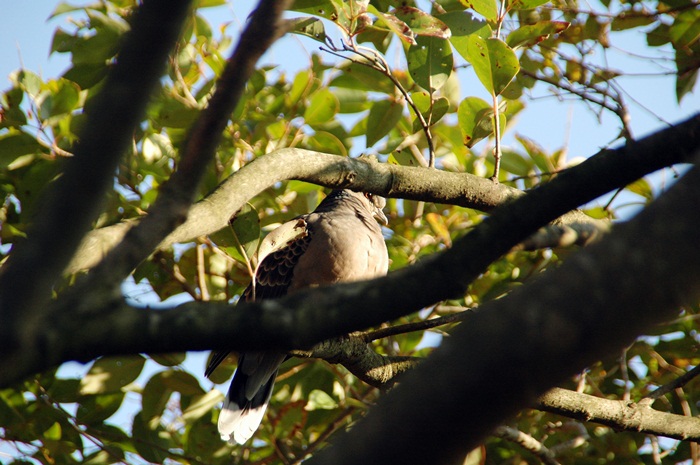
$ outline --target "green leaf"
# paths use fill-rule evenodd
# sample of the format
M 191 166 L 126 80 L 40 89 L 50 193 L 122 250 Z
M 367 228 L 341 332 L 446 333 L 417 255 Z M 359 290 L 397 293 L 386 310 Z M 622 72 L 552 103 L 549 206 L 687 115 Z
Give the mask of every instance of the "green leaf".
M 647 35 L 647 44 L 651 47 L 657 47 L 662 46 L 670 42 L 670 25 L 662 23 L 659 23 L 655 28 L 646 33 Z
M 417 8 L 409 6 L 402 6 L 396 8 L 392 13 L 401 21 L 407 25 L 415 35 L 419 36 L 434 37 L 444 39 L 449 39 L 451 35 L 451 31 L 447 25 L 439 19 L 428 14 Z
M 214 389 L 204 394 L 193 396 L 193 398 L 183 410 L 182 419 L 188 421 L 194 421 L 202 417 L 208 413 L 223 400 L 223 394 L 219 391 Z
M 477 76 L 489 93 L 493 95 L 499 95 L 508 85 L 515 76 L 519 70 L 519 63 L 517 57 L 511 48 L 501 40 L 493 38 L 485 39 L 477 35 L 473 35 L 468 38 L 467 55 L 466 59 L 471 63 Z
M 409 72 L 416 83 L 424 89 L 433 92 L 441 88 L 447 81 L 452 71 L 453 63 L 452 48 L 447 40 L 434 37 L 418 37 L 416 40 L 416 45 L 409 47 L 406 53 L 408 68 Z
M 680 103 L 683 97 L 693 90 L 697 81 L 698 76 L 698 72 L 700 68 L 700 42 L 696 42 L 691 48 L 690 54 L 684 50 L 677 50 L 675 55 L 678 72 L 676 83 L 676 91 L 677 101 Z
M 52 440 L 57 441 L 61 439 L 61 426 L 58 422 L 54 422 L 52 426 L 43 432 L 43 437 L 48 440 Z
M 396 88 L 389 78 L 378 71 L 367 66 L 355 63 L 348 63 L 339 66 L 340 75 L 331 80 L 330 87 L 340 87 L 350 89 L 377 92 L 393 96 Z
M 295 0 L 289 10 L 290 10 L 304 13 L 321 17 L 330 20 L 335 14 L 335 6 L 331 0 Z
M 51 14 L 48 19 L 51 19 L 59 15 L 79 10 L 83 10 L 84 6 L 74 6 L 66 2 L 60 2 L 58 6 L 54 10 Z
M 195 6 L 198 9 L 222 6 L 227 4 L 227 0 L 197 0 Z
M 334 92 L 339 102 L 339 113 L 345 113 L 345 114 L 361 112 L 367 110 L 371 107 L 371 103 L 367 99 L 367 92 L 361 90 L 341 88 L 336 88 Z
M 534 45 L 546 39 L 552 34 L 556 34 L 565 30 L 570 26 L 570 22 L 556 21 L 543 21 L 530 25 L 525 25 L 511 32 L 507 37 L 506 42 L 512 49 L 523 45 Z
M 371 107 L 368 118 L 366 137 L 366 146 L 371 147 L 378 141 L 385 136 L 396 127 L 402 116 L 404 106 L 392 99 L 377 101 Z
M 669 30 L 669 36 L 675 48 L 678 49 L 688 47 L 697 42 L 700 38 L 700 10 L 696 9 L 692 9 L 683 12 L 678 15 Z
M 5 169 L 20 156 L 31 154 L 35 154 L 41 151 L 41 146 L 35 137 L 20 131 L 13 130 L 0 136 L 0 169 Z
M 304 118 L 307 124 L 312 125 L 317 125 L 329 122 L 339 110 L 339 103 L 335 95 L 329 89 L 320 89 L 312 95 L 310 102 L 304 113 Z
M 492 21 L 496 21 L 498 17 L 498 8 L 495 0 L 460 0 L 460 3 L 466 7 L 472 9 L 483 16 L 488 20 Z
M 144 357 L 137 355 L 130 357 L 111 357 L 101 358 L 95 361 L 86 375 L 81 379 L 80 386 L 80 393 L 85 395 L 120 392 L 123 387 L 132 382 L 139 376 L 145 363 Z
M 106 75 L 109 67 L 103 63 L 85 63 L 83 64 L 75 64 L 64 73 L 62 77 L 74 82 L 82 89 L 88 89 L 99 83 Z
M 377 16 L 378 20 L 374 27 L 380 26 L 382 23 L 391 31 L 395 34 L 404 42 L 410 45 L 416 45 L 416 35 L 406 23 L 393 14 L 381 12 L 373 5 L 369 5 L 368 11 Z
M 72 403 L 77 402 L 80 396 L 79 387 L 80 389 L 80 379 L 72 378 L 56 378 L 47 390 L 50 396 L 54 401 L 62 403 Z
M 648 25 L 654 23 L 655 19 L 651 16 L 633 15 L 625 16 L 623 13 L 614 17 L 611 23 L 611 31 L 622 31 L 640 27 Z
M 430 94 L 424 91 L 412 93 L 412 100 L 422 115 L 424 120 L 431 126 L 440 121 L 450 108 L 450 101 L 445 97 L 440 97 L 432 101 Z M 414 133 L 423 129 L 418 118 L 414 117 L 412 129 Z
M 38 75 L 31 71 L 25 70 L 19 70 L 10 74 L 9 78 L 11 82 L 31 96 L 35 98 L 39 96 L 43 86 L 43 81 Z
M 487 22 L 476 18 L 468 11 L 456 11 L 437 16 L 438 18 L 446 24 L 450 29 L 452 34 L 449 40 L 455 49 L 463 58 L 467 59 L 468 38 L 475 34 L 485 39 L 491 37 L 492 33 L 491 29 Z
M 309 149 L 312 150 L 344 156 L 348 156 L 348 151 L 345 143 L 337 136 L 331 132 L 327 131 L 321 131 L 317 130 L 314 134 L 306 139 L 306 143 Z
M 652 201 L 654 197 L 652 189 L 650 185 L 647 180 L 642 178 L 628 185 L 627 185 L 625 189 L 638 195 L 642 197 L 648 201 Z
M 236 214 L 230 222 L 230 225 L 236 241 L 233 245 L 242 247 L 249 259 L 253 257 L 257 251 L 261 232 L 259 216 L 257 211 L 252 205 L 247 203 Z
M 458 121 L 463 137 L 464 146 L 471 147 L 481 140 L 489 136 L 494 133 L 493 116 L 493 110 L 491 106 L 483 100 L 476 97 L 468 97 L 461 102 L 458 111 Z M 504 114 L 500 112 L 499 117 L 500 128 L 505 128 L 506 119 Z
M 172 394 L 175 392 L 179 393 L 181 398 L 181 403 L 186 403 L 186 399 L 195 396 L 201 396 L 205 394 L 198 381 L 195 377 L 188 373 L 183 371 L 177 371 L 171 369 L 154 374 L 146 384 L 142 392 L 142 410 L 143 418 L 147 420 L 151 426 L 157 424 Z
M 509 10 L 529 10 L 545 4 L 551 0 L 514 0 L 509 2 Z
M 392 151 L 388 159 L 388 163 L 403 166 L 421 166 L 421 165 L 410 150 L 403 151 Z
M 338 407 L 337 403 L 330 395 L 323 391 L 318 389 L 315 389 L 310 392 L 307 404 L 306 403 L 305 410 L 307 411 L 311 411 L 319 409 L 324 410 L 330 410 L 334 409 Z
M 93 395 L 85 397 L 79 402 L 76 417 L 81 424 L 94 425 L 102 423 L 114 414 L 121 406 L 126 394 L 119 392 L 109 394 Z
M 519 153 L 512 150 L 504 150 L 502 153 L 501 164 L 501 168 L 505 171 L 517 176 L 527 176 L 532 170 L 535 164 L 530 160 L 526 159 L 521 155 Z
M 290 32 L 306 36 L 325 44 L 327 38 L 326 35 L 323 23 L 320 19 L 309 17 L 299 18 L 288 19 L 287 22 Z
M 66 79 L 62 79 L 49 81 L 46 86 L 51 93 L 44 101 L 41 107 L 42 117 L 46 118 L 52 116 L 70 113 L 78 108 L 80 101 L 80 90 L 76 83 Z
M 132 432 L 132 436 L 139 439 L 132 442 L 140 456 L 149 462 L 156 463 L 164 463 L 169 455 L 167 451 L 174 446 L 169 439 L 169 436 L 163 427 L 158 424 L 153 425 L 149 422 L 147 417 L 141 411 L 134 419 Z
M 169 367 L 181 365 L 185 361 L 186 357 L 186 353 L 182 352 L 182 353 L 155 354 L 149 354 L 150 358 L 157 363 L 163 366 Z

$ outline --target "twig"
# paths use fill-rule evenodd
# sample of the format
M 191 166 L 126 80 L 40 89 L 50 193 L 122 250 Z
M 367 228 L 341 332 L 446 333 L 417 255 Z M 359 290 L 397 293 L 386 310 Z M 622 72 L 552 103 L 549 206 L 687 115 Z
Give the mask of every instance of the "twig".
M 329 48 L 320 47 L 321 50 L 331 54 L 348 60 L 353 63 L 369 67 L 379 72 L 391 80 L 395 86 L 403 96 L 409 106 L 414 112 L 424 132 L 428 146 L 429 156 L 428 167 L 434 167 L 435 160 L 434 145 L 429 125 L 413 101 L 409 93 L 393 75 L 391 69 L 386 61 L 379 52 L 372 49 L 349 42 L 349 45 L 342 41 L 342 48 L 338 48 L 330 39 L 327 39 L 327 44 Z M 363 57 L 366 61 L 349 58 L 339 52 L 351 52 Z
M 473 313 L 473 309 L 466 309 L 465 311 L 458 313 L 443 316 L 433 319 L 393 326 L 379 329 L 358 334 L 365 342 L 371 342 L 375 340 L 406 333 L 425 330 L 448 324 L 462 321 L 467 318 Z
M 700 375 L 700 365 L 698 365 L 672 381 L 658 388 L 643 398 L 648 399 L 652 401 L 656 400 L 665 395 L 685 385 L 694 378 Z
M 502 438 L 515 443 L 519 445 L 537 456 L 544 464 L 551 465 L 560 465 L 558 461 L 555 458 L 553 453 L 539 441 L 530 435 L 511 427 L 505 426 L 499 426 L 494 432 L 495 435 Z

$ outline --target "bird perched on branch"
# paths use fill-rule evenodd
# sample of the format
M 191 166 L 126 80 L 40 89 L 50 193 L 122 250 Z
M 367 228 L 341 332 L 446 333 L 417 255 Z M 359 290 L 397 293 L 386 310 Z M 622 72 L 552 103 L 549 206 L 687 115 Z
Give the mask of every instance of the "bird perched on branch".
M 241 299 L 248 301 L 276 298 L 303 288 L 369 279 L 386 274 L 388 267 L 387 249 L 378 221 L 386 226 L 387 220 L 382 210 L 387 202 L 382 197 L 345 190 L 333 190 L 319 205 L 314 212 L 301 216 L 282 225 L 270 233 L 261 244 L 259 252 L 260 260 L 253 280 L 243 293 Z M 218 421 L 218 428 L 223 440 L 244 444 L 258 428 L 270 399 L 279 366 L 287 357 L 286 353 L 264 352 L 246 352 L 241 355 Z M 205 372 L 208 377 L 229 352 L 217 352 L 213 356 Z

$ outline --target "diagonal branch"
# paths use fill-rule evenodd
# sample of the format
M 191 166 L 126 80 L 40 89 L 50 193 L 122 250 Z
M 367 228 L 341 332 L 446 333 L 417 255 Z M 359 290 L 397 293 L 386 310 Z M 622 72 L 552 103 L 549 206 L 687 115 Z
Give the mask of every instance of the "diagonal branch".
M 210 234 L 226 226 L 230 218 L 251 198 L 278 182 L 290 179 L 296 179 L 334 188 L 349 187 L 386 196 L 458 205 L 483 211 L 489 211 L 525 194 L 523 191 L 479 177 L 463 173 L 454 173 L 419 167 L 411 167 L 374 163 L 365 159 L 354 159 L 294 148 L 285 148 L 270 153 L 253 161 L 231 176 L 209 195 L 191 208 L 187 221 L 169 235 L 157 246 L 161 250 L 175 243 L 190 241 L 199 236 Z M 578 166 L 562 172 L 559 177 L 567 173 L 585 174 L 585 180 L 577 185 L 576 199 L 569 210 L 659 169 L 678 163 L 687 162 L 696 147 L 700 146 L 700 116 L 694 116 L 684 122 L 618 149 L 604 150 Z M 73 272 L 92 267 L 128 230 L 135 222 L 127 222 L 94 231 L 88 234 L 66 271 Z M 577 210 L 565 213 L 556 223 L 597 225 L 596 229 L 607 230 L 607 223 L 593 220 Z M 678 147 L 673 150 L 668 150 L 668 140 L 674 140 Z

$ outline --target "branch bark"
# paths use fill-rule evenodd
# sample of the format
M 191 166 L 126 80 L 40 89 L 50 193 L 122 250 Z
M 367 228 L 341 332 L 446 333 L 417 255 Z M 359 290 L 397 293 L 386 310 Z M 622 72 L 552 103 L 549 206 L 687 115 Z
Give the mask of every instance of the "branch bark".
M 682 440 L 689 440 L 700 443 L 700 419 L 666 412 L 662 412 L 652 409 L 650 405 L 620 400 L 611 400 L 559 388 L 555 388 L 549 391 L 537 400 L 538 409 L 583 421 L 599 423 L 621 430 L 645 433 Z
M 270 153 L 253 161 L 231 176 L 208 196 L 192 206 L 185 223 L 179 226 L 158 245 L 158 249 L 164 249 L 175 243 L 190 241 L 199 236 L 210 234 L 226 226 L 229 219 L 250 199 L 277 182 L 293 179 L 305 181 L 331 188 L 346 187 L 387 196 L 457 205 L 488 212 L 526 193 L 517 189 L 466 173 L 454 173 L 419 167 L 408 167 L 374 163 L 367 159 L 354 159 L 293 148 L 285 148 Z M 579 198 L 583 199 L 572 208 L 616 188 L 621 187 L 645 175 L 673 164 L 687 162 L 694 148 L 700 145 L 700 117 L 696 116 L 684 122 L 619 149 L 604 150 L 577 167 L 567 170 L 579 173 L 591 170 L 601 174 L 599 181 L 586 174 L 587 184 L 580 185 Z M 93 231 L 87 235 L 66 271 L 71 273 L 94 266 L 119 241 L 134 222 L 127 222 Z M 586 243 L 593 230 L 605 231 L 608 227 L 607 223 L 593 220 L 579 211 L 572 210 L 554 223 L 561 226 L 570 225 L 577 233 L 577 243 Z M 610 164 L 614 157 L 619 163 L 603 174 L 593 166 Z M 667 150 L 666 140 L 681 141 L 677 150 Z M 601 179 L 606 179 L 607 186 L 594 189 Z

